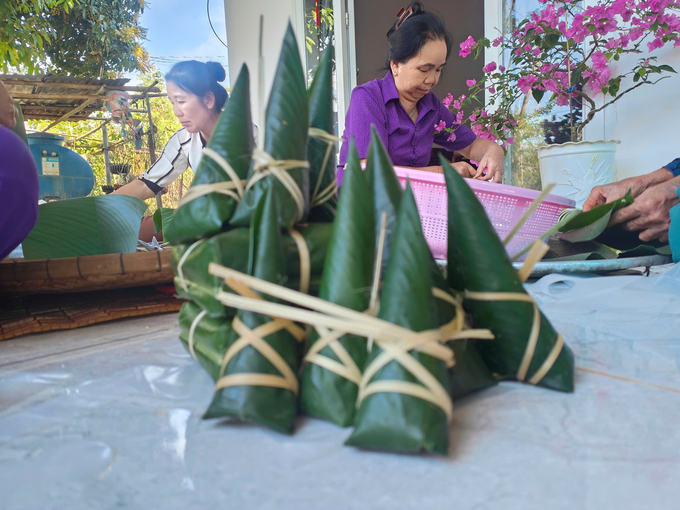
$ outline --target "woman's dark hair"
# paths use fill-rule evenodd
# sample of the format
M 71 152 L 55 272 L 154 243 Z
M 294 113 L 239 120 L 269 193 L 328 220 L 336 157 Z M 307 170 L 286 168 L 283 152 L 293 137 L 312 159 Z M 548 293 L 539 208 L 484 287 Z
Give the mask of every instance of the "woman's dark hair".
M 452 45 L 452 36 L 446 29 L 443 19 L 437 14 L 430 12 L 425 12 L 423 6 L 420 2 L 412 2 L 405 10 L 412 9 L 412 14 L 400 22 L 399 18 L 387 33 L 389 48 L 385 68 L 389 69 L 392 60 L 403 64 L 418 54 L 427 42 L 441 40 L 445 42 L 447 50 L 446 58 L 448 59 Z
M 210 92 L 214 93 L 215 103 L 213 110 L 220 113 L 228 97 L 227 91 L 218 82 L 224 81 L 226 77 L 225 71 L 221 64 L 212 61 L 204 63 L 194 60 L 177 62 L 165 76 L 166 81 L 171 81 L 180 88 L 197 96 L 203 98 Z

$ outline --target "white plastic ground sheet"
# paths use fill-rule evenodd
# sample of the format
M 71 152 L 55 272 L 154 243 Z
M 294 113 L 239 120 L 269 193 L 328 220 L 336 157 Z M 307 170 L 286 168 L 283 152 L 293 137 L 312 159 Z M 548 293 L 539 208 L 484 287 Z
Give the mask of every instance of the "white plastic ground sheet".
M 510 382 L 456 402 L 448 457 L 367 452 L 342 446 L 350 431 L 314 419 L 300 418 L 294 436 L 285 436 L 254 426 L 200 420 L 212 396 L 212 381 L 180 345 L 175 314 L 114 322 L 76 330 L 37 335 L 0 343 L 0 509 L 215 509 L 384 509 L 659 510 L 680 508 L 680 265 L 659 276 L 575 277 L 549 276 L 527 287 L 576 353 L 576 393 L 565 394 Z

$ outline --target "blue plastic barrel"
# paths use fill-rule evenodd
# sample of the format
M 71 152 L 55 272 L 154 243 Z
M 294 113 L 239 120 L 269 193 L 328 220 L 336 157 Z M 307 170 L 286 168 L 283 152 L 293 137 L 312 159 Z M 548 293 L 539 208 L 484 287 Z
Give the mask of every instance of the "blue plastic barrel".
M 76 198 L 89 195 L 93 188 L 95 181 L 94 174 L 91 166 L 83 157 L 67 148 L 63 147 L 64 138 L 58 135 L 43 133 L 32 133 L 27 135 L 29 146 L 37 167 L 40 187 L 39 198 L 45 200 Z

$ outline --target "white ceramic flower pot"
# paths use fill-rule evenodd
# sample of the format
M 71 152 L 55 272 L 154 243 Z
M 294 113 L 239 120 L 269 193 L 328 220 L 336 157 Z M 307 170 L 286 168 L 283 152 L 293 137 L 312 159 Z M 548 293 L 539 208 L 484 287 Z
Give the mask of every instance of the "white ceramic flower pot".
M 576 208 L 581 208 L 594 186 L 611 183 L 613 179 L 616 147 L 620 141 L 597 141 L 569 142 L 562 144 L 543 146 L 537 149 L 542 184 L 543 188 L 550 183 L 556 184 L 551 193 L 573 199 L 576 203 Z

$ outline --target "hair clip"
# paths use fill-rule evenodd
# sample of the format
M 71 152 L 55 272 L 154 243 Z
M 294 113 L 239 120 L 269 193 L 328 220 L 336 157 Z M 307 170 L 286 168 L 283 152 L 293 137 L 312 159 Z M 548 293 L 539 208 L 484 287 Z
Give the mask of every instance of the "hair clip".
M 395 30 L 399 29 L 399 28 L 413 13 L 413 8 L 411 7 L 407 8 L 409 9 L 404 9 L 403 6 L 398 12 L 396 15 L 399 19 L 397 21 L 395 25 Z

